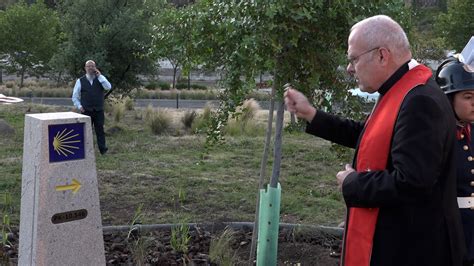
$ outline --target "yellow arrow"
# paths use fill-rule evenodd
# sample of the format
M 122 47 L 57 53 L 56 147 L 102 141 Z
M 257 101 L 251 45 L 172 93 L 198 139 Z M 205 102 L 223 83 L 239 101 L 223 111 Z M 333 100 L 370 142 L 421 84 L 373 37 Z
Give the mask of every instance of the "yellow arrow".
M 56 186 L 56 191 L 61 191 L 72 190 L 73 194 L 75 194 L 81 187 L 81 183 L 75 179 L 73 177 L 72 182 L 72 184 L 68 185 Z

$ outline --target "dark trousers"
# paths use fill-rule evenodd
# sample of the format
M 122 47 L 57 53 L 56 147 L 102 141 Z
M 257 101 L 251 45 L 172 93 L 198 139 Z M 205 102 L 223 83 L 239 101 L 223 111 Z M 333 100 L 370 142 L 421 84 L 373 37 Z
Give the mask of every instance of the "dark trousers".
M 98 147 L 100 152 L 103 153 L 107 150 L 105 137 L 104 128 L 104 123 L 105 119 L 103 110 L 99 111 L 93 110 L 86 110 L 83 114 L 91 117 L 91 121 L 94 128 L 96 134 Z

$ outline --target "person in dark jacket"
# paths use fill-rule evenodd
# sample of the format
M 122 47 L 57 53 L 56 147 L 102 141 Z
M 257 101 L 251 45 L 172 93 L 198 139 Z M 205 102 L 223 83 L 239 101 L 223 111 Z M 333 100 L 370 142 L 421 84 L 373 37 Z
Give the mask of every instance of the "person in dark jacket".
M 456 132 L 457 140 L 455 148 L 455 153 L 457 169 L 457 199 L 461 215 L 467 252 L 465 258 L 465 265 L 474 266 L 474 155 L 472 151 L 474 144 L 473 136 L 471 132 L 471 125 L 474 120 L 474 67 L 460 62 L 457 58 L 453 57 L 447 60 L 440 65 L 437 71 L 436 80 L 450 101 L 452 105 L 457 121 L 457 128 Z
M 352 165 L 346 165 L 345 169 L 337 173 L 336 180 L 342 192 L 347 209 L 341 266 L 404 266 L 411 265 L 461 266 L 464 249 L 461 221 L 456 201 L 456 185 L 454 153 L 455 141 L 455 119 L 449 102 L 432 78 L 431 70 L 413 60 L 406 35 L 400 25 L 387 16 L 379 15 L 361 21 L 352 27 L 348 40 L 348 63 L 347 70 L 356 80 L 361 91 L 372 93 L 377 92 L 381 95 L 366 121 L 360 122 L 338 117 L 314 108 L 303 94 L 291 87 L 284 93 L 287 110 L 308 121 L 306 132 L 357 150 Z
M 76 81 L 73 91 L 72 100 L 76 108 L 83 114 L 91 117 L 91 121 L 96 134 L 99 150 L 102 155 L 106 153 L 108 149 L 106 143 L 104 129 L 105 116 L 104 115 L 104 90 L 111 90 L 111 84 L 104 75 L 98 70 L 94 61 L 88 60 L 85 64 L 85 68 L 86 74 Z

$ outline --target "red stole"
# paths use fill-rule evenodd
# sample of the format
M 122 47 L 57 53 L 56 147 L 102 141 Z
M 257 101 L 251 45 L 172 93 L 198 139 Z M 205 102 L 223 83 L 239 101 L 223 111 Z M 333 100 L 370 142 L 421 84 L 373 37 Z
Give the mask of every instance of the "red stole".
M 365 126 L 365 130 L 359 145 L 356 161 L 356 168 L 358 172 L 377 171 L 385 170 L 390 152 L 391 142 L 394 128 L 400 107 L 405 97 L 411 89 L 419 85 L 424 85 L 432 74 L 430 69 L 423 65 L 419 65 L 410 70 L 398 81 L 394 85 L 381 99 L 374 111 L 367 120 Z M 348 216 L 346 224 L 346 231 L 344 243 L 344 256 L 342 261 L 345 266 L 366 266 L 370 265 L 374 234 L 379 210 L 378 208 L 359 208 L 351 207 L 348 211 Z

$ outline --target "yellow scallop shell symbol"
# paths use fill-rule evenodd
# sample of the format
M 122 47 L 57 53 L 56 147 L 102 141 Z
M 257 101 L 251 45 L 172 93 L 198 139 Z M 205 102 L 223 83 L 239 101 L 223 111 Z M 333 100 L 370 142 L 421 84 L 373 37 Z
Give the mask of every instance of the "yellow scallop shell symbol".
M 59 155 L 68 156 L 68 154 L 74 154 L 74 150 L 76 150 L 80 148 L 73 143 L 78 143 L 81 141 L 79 140 L 70 140 L 78 136 L 80 134 L 73 134 L 74 130 L 72 129 L 66 133 L 67 129 L 65 129 L 61 132 L 58 131 L 56 135 L 53 140 L 53 145 L 54 149 L 58 154 Z

